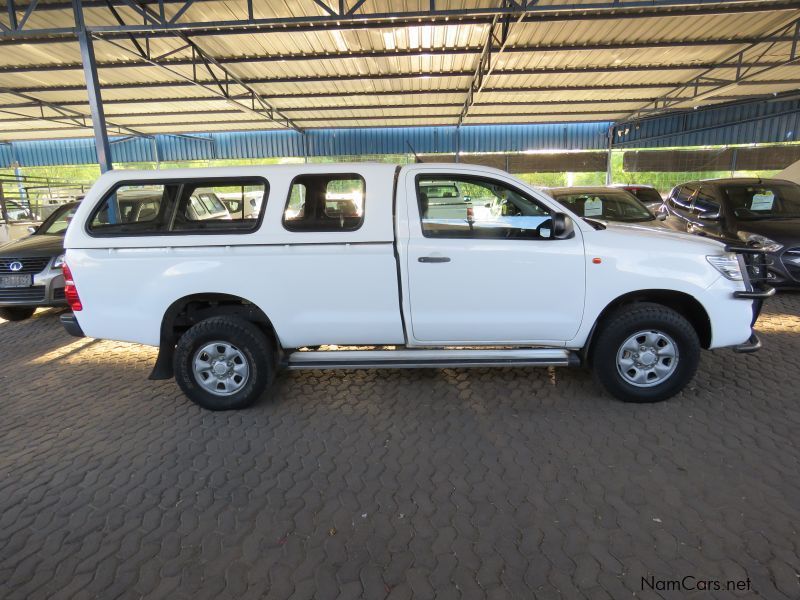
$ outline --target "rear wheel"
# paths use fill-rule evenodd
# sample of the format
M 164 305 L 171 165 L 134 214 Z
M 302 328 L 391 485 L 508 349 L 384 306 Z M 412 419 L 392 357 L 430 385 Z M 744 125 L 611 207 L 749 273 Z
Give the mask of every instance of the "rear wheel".
M 176 380 L 181 389 L 193 402 L 208 410 L 228 410 L 245 408 L 259 398 L 272 379 L 272 350 L 266 337 L 254 324 L 239 318 L 222 316 L 209 318 L 193 326 L 179 339 L 174 356 L 174 369 Z
M 21 321 L 29 318 L 35 313 L 36 307 L 26 307 L 6 307 L 0 308 L 0 318 L 9 321 Z
M 645 403 L 665 400 L 681 391 L 693 378 L 699 362 L 700 344 L 696 331 L 686 319 L 674 310 L 658 304 L 642 303 L 623 307 L 613 314 L 599 332 L 592 351 L 594 373 L 596 377 L 611 394 L 626 402 Z

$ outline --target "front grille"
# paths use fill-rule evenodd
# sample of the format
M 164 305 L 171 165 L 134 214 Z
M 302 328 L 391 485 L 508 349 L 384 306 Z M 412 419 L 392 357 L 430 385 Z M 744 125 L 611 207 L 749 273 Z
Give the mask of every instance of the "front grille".
M 768 265 L 772 264 L 772 259 L 762 252 L 751 252 L 742 254 L 749 279 L 754 288 L 758 288 L 762 284 L 766 282 L 768 278 Z
M 36 257 L 34 258 L 0 258 L 0 274 L 37 274 L 44 270 L 50 261 L 50 257 Z M 22 263 L 22 269 L 14 271 L 11 270 L 10 265 L 16 262 Z
M 25 301 L 36 302 L 43 301 L 45 297 L 45 286 L 32 286 L 34 287 L 21 288 L 0 289 L 0 302 L 8 302 Z

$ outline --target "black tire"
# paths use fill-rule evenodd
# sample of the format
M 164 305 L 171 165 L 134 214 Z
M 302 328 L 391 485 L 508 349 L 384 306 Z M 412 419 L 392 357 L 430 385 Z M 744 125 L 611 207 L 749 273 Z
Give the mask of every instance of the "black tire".
M 196 324 L 183 334 L 177 344 L 174 356 L 174 369 L 176 381 L 181 389 L 193 402 L 206 409 L 216 411 L 241 409 L 249 406 L 259 398 L 271 382 L 273 373 L 273 352 L 270 342 L 261 330 L 250 322 L 234 317 L 221 316 L 207 319 Z M 247 361 L 248 375 L 242 388 L 229 395 L 220 395 L 211 392 L 200 383 L 194 369 L 195 355 L 208 345 L 219 341 L 228 343 L 240 352 L 242 357 Z
M 651 303 L 638 303 L 621 307 L 602 324 L 591 349 L 592 365 L 595 377 L 610 394 L 625 402 L 638 403 L 649 403 L 663 401 L 680 392 L 692 379 L 698 367 L 701 347 L 697 333 L 691 324 L 677 312 L 662 305 Z M 640 387 L 628 381 L 623 375 L 624 367 L 618 365 L 618 353 L 622 351 L 622 345 L 633 336 L 642 331 L 662 332 L 671 338 L 677 348 L 677 359 L 672 372 L 660 383 L 642 383 L 651 387 Z M 629 374 L 636 373 L 634 368 Z
M 9 321 L 21 321 L 29 318 L 36 312 L 36 307 L 31 307 L 22 306 L 18 307 L 6 307 L 0 308 L 0 318 Z

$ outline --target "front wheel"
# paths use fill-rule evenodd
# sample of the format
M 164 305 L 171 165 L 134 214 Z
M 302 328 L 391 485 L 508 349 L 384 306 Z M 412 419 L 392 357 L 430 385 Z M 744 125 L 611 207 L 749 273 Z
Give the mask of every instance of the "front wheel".
M 692 379 L 699 363 L 700 343 L 696 332 L 691 324 L 682 316 L 673 310 L 661 305 L 649 303 L 622 306 L 601 328 L 592 349 L 594 375 L 612 395 L 626 402 L 647 403 L 665 400 L 681 391 Z
M 272 378 L 272 351 L 266 336 L 252 323 L 239 318 L 222 316 L 209 318 L 193 326 L 179 338 L 174 357 L 174 370 L 177 383 L 184 393 L 199 406 L 211 410 L 229 410 L 245 408 L 253 403 L 265 390 Z
M 0 318 L 9 321 L 21 321 L 30 318 L 35 313 L 36 307 L 31 307 L 22 306 L 20 307 L 6 307 L 0 308 Z

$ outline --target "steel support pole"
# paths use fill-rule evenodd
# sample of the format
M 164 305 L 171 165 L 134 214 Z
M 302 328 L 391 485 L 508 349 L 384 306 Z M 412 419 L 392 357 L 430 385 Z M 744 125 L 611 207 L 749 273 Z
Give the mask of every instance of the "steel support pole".
M 112 169 L 112 159 L 100 89 L 97 68 L 92 39 L 86 28 L 83 13 L 82 0 L 72 0 L 74 14 L 86 84 L 94 133 L 96 150 L 101 174 Z
M 3 183 L 4 182 L 0 181 L 0 218 L 5 224 L 10 225 L 10 219 L 8 214 L 4 196 L 3 187 Z

